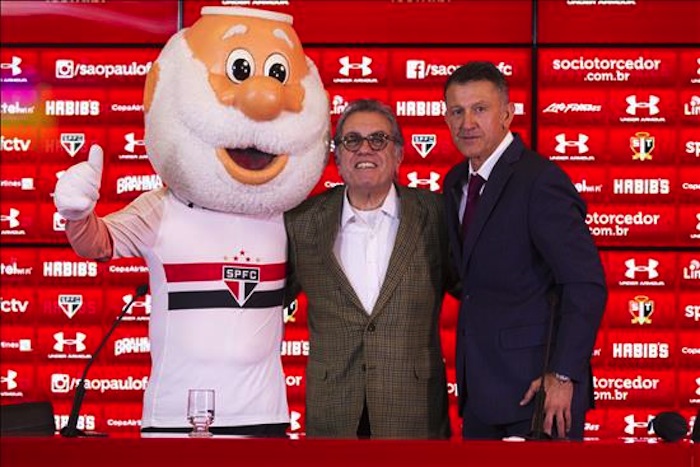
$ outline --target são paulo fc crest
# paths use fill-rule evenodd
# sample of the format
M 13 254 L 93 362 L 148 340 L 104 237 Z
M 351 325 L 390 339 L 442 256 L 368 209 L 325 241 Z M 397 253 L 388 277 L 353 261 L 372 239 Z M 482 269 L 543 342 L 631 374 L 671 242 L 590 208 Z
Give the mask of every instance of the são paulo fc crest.
M 70 319 L 79 311 L 83 304 L 83 296 L 78 294 L 58 294 L 58 302 L 59 306 L 66 316 Z
M 223 279 L 230 291 L 232 295 L 240 307 L 243 307 L 246 302 L 254 292 L 260 281 L 260 268 L 254 267 L 223 266 Z

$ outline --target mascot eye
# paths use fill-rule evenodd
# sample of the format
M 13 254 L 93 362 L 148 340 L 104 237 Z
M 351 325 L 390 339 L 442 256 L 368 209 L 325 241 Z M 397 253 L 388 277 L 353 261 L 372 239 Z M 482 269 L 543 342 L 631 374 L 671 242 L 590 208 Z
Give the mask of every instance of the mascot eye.
M 240 83 L 254 74 L 255 70 L 255 63 L 251 54 L 246 49 L 235 49 L 228 55 L 226 66 L 226 74 L 234 83 Z
M 269 56 L 266 60 L 264 66 L 264 75 L 271 77 L 279 81 L 283 84 L 287 82 L 289 71 L 289 65 L 287 59 L 281 54 L 276 53 Z

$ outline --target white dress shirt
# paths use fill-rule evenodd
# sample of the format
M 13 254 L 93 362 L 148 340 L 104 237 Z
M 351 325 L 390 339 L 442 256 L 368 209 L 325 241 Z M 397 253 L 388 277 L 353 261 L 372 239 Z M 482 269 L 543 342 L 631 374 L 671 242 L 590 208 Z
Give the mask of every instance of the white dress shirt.
M 474 174 L 480 175 L 485 181 L 487 181 L 494 167 L 504 152 L 514 139 L 512 133 L 508 132 L 502 141 L 490 156 L 485 161 L 478 171 L 474 172 L 469 163 L 469 181 Z M 459 218 L 461 223 L 466 208 L 468 183 L 465 183 L 462 188 L 463 193 L 459 210 Z M 484 183 L 479 194 L 481 195 L 486 185 Z
M 395 187 L 392 185 L 388 194 L 383 203 L 379 208 L 369 211 L 358 210 L 351 206 L 346 190 L 342 209 L 341 224 L 334 245 L 334 253 L 341 267 L 364 307 L 367 314 L 371 314 L 384 280 L 394 245 L 399 225 L 399 217 L 400 205 Z

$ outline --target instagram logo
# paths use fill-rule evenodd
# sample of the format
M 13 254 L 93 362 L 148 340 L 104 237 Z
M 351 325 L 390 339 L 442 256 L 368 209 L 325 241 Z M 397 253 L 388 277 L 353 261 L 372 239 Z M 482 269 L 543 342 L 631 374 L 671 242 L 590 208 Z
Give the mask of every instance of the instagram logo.
M 68 393 L 70 389 L 70 376 L 67 374 L 52 374 L 51 379 L 51 391 L 55 393 Z
M 74 60 L 60 59 L 56 60 L 55 67 L 55 74 L 56 78 L 63 79 L 70 79 L 74 77 Z

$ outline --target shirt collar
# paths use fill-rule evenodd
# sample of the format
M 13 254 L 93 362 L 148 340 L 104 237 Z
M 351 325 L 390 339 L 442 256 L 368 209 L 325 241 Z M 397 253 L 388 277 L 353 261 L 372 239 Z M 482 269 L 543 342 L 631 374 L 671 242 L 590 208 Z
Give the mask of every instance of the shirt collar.
M 399 218 L 399 203 L 397 191 L 393 183 L 392 184 L 389 191 L 384 201 L 380 207 L 382 213 L 392 218 L 397 219 Z M 346 188 L 343 198 L 343 204 L 341 218 L 341 229 L 345 227 L 350 222 L 355 220 L 355 213 L 349 201 Z
M 494 167 L 509 145 L 513 142 L 514 138 L 511 132 L 509 131 L 494 151 L 486 160 L 476 173 L 471 170 L 471 164 L 469 170 L 470 176 L 475 173 L 480 175 L 485 180 L 487 181 Z

